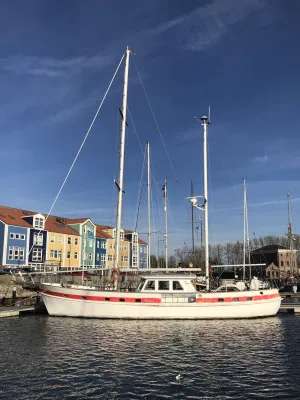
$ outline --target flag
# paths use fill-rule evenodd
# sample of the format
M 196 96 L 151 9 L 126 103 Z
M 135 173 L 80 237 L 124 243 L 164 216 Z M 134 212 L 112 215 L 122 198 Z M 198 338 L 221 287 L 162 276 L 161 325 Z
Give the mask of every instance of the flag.
M 166 198 L 167 196 L 167 186 L 165 183 L 162 188 L 163 192 L 163 197 Z

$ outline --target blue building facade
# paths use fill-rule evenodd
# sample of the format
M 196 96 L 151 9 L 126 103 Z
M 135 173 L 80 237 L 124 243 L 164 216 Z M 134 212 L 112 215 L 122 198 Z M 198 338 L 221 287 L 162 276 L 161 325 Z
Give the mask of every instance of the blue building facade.
M 47 231 L 38 229 L 30 229 L 29 242 L 29 248 L 28 263 L 33 264 L 41 264 L 45 262 L 46 258 L 47 235 Z
M 4 263 L 7 265 L 22 266 L 27 265 L 27 259 L 28 229 L 24 227 L 19 226 L 7 225 L 7 242 L 5 258 Z
M 147 268 L 147 246 L 148 248 L 147 244 L 141 244 L 140 242 L 139 247 L 139 268 Z
M 1 220 L 0 222 L 0 263 L 1 265 L 5 265 L 5 260 L 3 260 L 4 245 L 5 231 L 5 225 Z
M 103 266 L 103 268 L 106 264 L 107 257 L 106 254 L 106 238 L 96 237 L 95 256 L 95 266 L 99 266 L 97 267 Z

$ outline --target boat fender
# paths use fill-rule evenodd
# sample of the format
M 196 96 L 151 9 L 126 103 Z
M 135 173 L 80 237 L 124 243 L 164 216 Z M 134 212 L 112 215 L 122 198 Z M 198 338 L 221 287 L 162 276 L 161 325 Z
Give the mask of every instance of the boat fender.
M 111 277 L 112 281 L 118 281 L 119 279 L 119 274 L 120 276 L 119 272 L 119 269 L 118 268 L 114 268 L 112 271 L 112 275 Z

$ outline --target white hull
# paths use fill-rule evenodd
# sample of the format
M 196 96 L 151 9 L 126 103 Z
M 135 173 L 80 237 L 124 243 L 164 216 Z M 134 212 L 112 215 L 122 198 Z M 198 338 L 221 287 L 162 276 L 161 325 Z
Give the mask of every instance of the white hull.
M 42 297 L 49 314 L 53 316 L 60 316 L 127 319 L 225 319 L 267 317 L 277 315 L 281 302 L 281 297 L 276 289 L 257 291 L 252 291 L 217 293 L 198 293 L 167 295 L 160 293 L 137 293 L 106 291 L 100 291 L 77 287 L 66 288 L 56 285 L 43 285 Z

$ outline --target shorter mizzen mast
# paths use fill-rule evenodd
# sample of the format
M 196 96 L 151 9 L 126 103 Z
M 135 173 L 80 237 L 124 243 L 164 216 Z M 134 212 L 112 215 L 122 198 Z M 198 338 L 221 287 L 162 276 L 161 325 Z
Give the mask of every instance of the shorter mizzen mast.
M 211 122 L 209 118 L 204 115 L 201 119 L 204 133 L 203 148 L 204 173 L 204 213 L 205 247 L 205 264 L 206 284 L 206 288 L 207 292 L 210 288 L 209 271 L 209 247 L 208 224 L 208 185 L 207 180 L 208 176 L 207 171 L 207 127 Z
M 206 289 L 208 292 L 210 288 L 209 269 L 209 243 L 208 220 L 208 184 L 207 180 L 208 176 L 207 169 L 207 125 L 211 124 L 210 117 L 210 107 L 209 109 L 209 117 L 205 116 L 201 117 L 201 124 L 203 127 L 203 156 L 204 170 L 203 168 L 204 174 L 204 196 L 198 196 L 188 197 L 190 200 L 193 206 L 204 211 L 204 230 L 205 236 L 204 234 L 205 242 L 205 269 L 206 285 Z M 204 197 L 203 205 L 198 205 L 196 199 L 200 197 Z
M 127 101 L 128 83 L 129 61 L 130 51 L 127 46 L 125 62 L 124 81 L 123 95 L 122 114 L 121 136 L 120 141 L 120 156 L 119 177 L 118 182 L 116 185 L 118 189 L 118 196 L 117 211 L 116 224 L 115 247 L 115 253 L 114 268 L 118 269 L 119 257 L 120 239 L 120 235 L 122 212 L 123 188 L 124 161 L 125 142 L 126 124 Z

